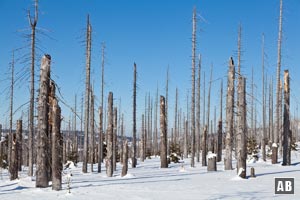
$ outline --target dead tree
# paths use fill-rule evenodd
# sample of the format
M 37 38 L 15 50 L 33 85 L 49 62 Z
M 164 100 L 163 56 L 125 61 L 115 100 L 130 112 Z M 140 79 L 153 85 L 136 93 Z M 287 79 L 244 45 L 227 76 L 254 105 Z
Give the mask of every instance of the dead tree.
M 247 113 L 246 106 L 246 94 L 245 90 L 246 86 L 246 80 L 243 76 L 239 76 L 238 83 L 238 116 L 237 114 L 238 120 L 237 118 L 238 126 L 237 124 L 238 130 L 236 135 L 237 147 L 237 171 L 238 175 L 242 178 L 246 178 L 246 165 L 247 151 L 246 146 L 247 148 L 246 141 L 246 137 L 247 139 L 246 132 L 247 134 L 246 125 L 247 127 L 246 120 L 246 111 Z
M 31 71 L 30 92 L 30 99 L 29 120 L 29 136 L 28 140 L 29 140 L 28 144 L 29 148 L 29 167 L 28 174 L 29 176 L 33 176 L 33 164 L 34 156 L 33 152 L 34 148 L 34 113 L 35 93 L 34 95 L 35 89 L 34 85 L 35 79 L 35 54 L 36 34 L 36 27 L 38 20 L 38 0 L 35 0 L 35 12 L 33 18 L 31 15 L 29 10 L 28 13 L 28 18 L 31 29 Z
M 22 131 L 23 133 L 22 124 L 22 120 L 17 120 L 17 126 L 16 135 L 16 139 L 17 147 L 16 145 L 17 151 L 17 155 L 18 167 L 18 171 L 22 171 L 22 156 L 23 158 L 22 153 Z
M 201 138 L 200 134 L 201 130 L 200 115 L 201 107 L 200 100 L 201 94 L 200 90 L 201 76 L 201 55 L 199 55 L 198 66 L 198 71 L 197 86 L 197 90 L 196 113 L 196 145 L 196 154 L 197 162 L 200 162 L 200 142 L 201 144 L 200 138 Z
M 92 87 L 90 94 L 91 101 L 90 102 L 90 132 L 89 130 L 90 135 L 89 154 L 89 158 L 90 162 L 91 172 L 93 172 L 94 155 L 95 138 L 94 123 L 94 94 L 93 89 Z
M 103 117 L 104 99 L 104 75 L 105 53 L 105 45 L 103 42 L 102 47 L 102 62 L 101 66 L 102 70 L 101 77 L 101 107 L 100 112 L 102 113 L 102 117 L 100 114 L 100 131 L 101 137 L 99 137 L 99 147 L 98 152 L 99 150 L 98 167 L 98 172 L 101 172 L 101 163 L 103 160 L 103 133 L 104 135 L 103 127 L 106 127 L 103 124 Z
M 9 168 L 10 176 L 10 180 L 14 180 L 18 178 L 18 163 L 17 156 L 18 158 L 17 146 L 16 135 L 15 133 L 11 135 L 11 151 L 10 149 L 11 155 L 11 159 Z
M 116 171 L 117 155 L 117 128 L 118 127 L 117 123 L 118 119 L 117 114 L 118 110 L 117 112 L 117 107 L 114 108 L 114 112 L 113 117 L 114 117 L 113 132 L 113 171 Z
M 41 188 L 49 186 L 49 180 L 50 178 L 48 172 L 49 165 L 49 161 L 47 156 L 49 146 L 49 142 L 48 138 L 49 136 L 48 132 L 49 128 L 48 126 L 49 114 L 49 103 L 50 81 L 50 71 L 51 55 L 44 55 L 41 62 L 40 79 L 39 95 L 38 102 L 38 124 L 37 147 L 37 158 L 36 181 L 36 187 L 41 187 Z
M 128 142 L 127 139 L 124 145 L 123 156 L 123 162 L 122 173 L 121 175 L 122 177 L 127 175 L 128 167 Z
M 103 108 L 104 107 L 100 106 L 99 111 L 99 135 L 98 152 L 98 173 L 101 173 L 101 167 L 103 151 Z
M 265 146 L 266 146 L 265 142 L 266 132 L 266 108 L 265 91 L 265 86 L 264 63 L 264 33 L 262 36 L 262 101 L 263 105 L 262 110 L 262 120 L 263 125 L 262 130 L 261 142 L 262 156 L 264 161 L 266 161 L 266 151 Z
M 141 148 L 141 153 L 140 157 L 142 162 L 144 162 L 145 158 L 145 146 L 144 148 L 145 142 L 145 130 L 144 123 L 145 125 L 144 118 L 144 114 L 142 114 L 142 120 L 141 135 L 141 146 L 140 150 Z
M 158 86 L 157 88 L 155 102 L 154 117 L 154 155 L 156 156 L 158 153 L 158 132 L 157 123 L 158 107 Z
M 9 166 L 12 160 L 11 158 L 12 142 L 12 131 L 13 113 L 13 105 L 14 87 L 14 54 L 14 50 L 12 54 L 11 71 L 11 77 L 10 94 L 10 116 L 9 127 L 8 144 L 8 153 L 7 158 Z M 14 159 L 16 159 L 15 157 Z
M 280 0 L 280 12 L 279 21 L 278 40 L 278 46 L 277 53 L 278 51 L 277 58 L 277 70 L 276 79 L 277 83 L 276 98 L 276 123 L 275 134 L 274 138 L 275 138 L 273 142 L 276 144 L 272 145 L 272 148 L 274 148 L 273 152 L 277 155 L 276 156 L 272 156 L 272 162 L 273 164 L 277 163 L 278 153 L 278 147 L 280 128 L 280 106 L 280 80 L 281 62 L 281 53 L 282 35 L 282 16 L 283 8 L 282 10 L 283 4 L 283 0 Z
M 196 146 L 195 139 L 195 64 L 196 66 L 195 62 L 196 52 L 195 54 L 196 48 L 196 8 L 194 8 L 193 13 L 193 18 L 192 37 L 192 78 L 192 85 L 191 107 L 191 134 L 192 138 L 191 149 L 191 167 L 194 167 L 195 165 L 195 160 L 194 162 L 195 154 L 195 144 Z
M 63 141 L 63 137 L 61 133 L 61 110 L 56 99 L 54 99 L 52 106 L 52 111 L 53 109 L 52 116 L 53 114 L 52 119 L 53 119 L 52 124 L 52 171 L 52 190 L 61 190 L 62 186 L 62 174 L 63 166 L 62 159 Z
M 108 101 L 108 118 L 107 135 L 107 153 L 106 168 L 106 172 L 108 177 L 112 177 L 113 173 L 113 130 L 114 126 L 113 119 L 113 93 L 111 92 L 109 92 Z
M 167 155 L 167 138 L 166 123 L 165 106 L 165 97 L 161 96 L 160 97 L 160 139 L 161 137 L 160 144 L 161 142 L 160 152 L 161 168 L 168 168 Z
M 291 165 L 291 139 L 290 120 L 290 87 L 289 82 L 290 84 L 289 72 L 290 71 L 286 70 L 284 72 L 284 111 L 283 118 L 284 116 L 283 125 L 283 158 L 282 165 Z
M 82 171 L 83 173 L 87 173 L 88 152 L 88 147 L 89 119 L 89 110 L 90 104 L 89 106 L 90 100 L 90 76 L 91 56 L 91 34 L 92 28 L 89 20 L 89 16 L 88 14 L 87 20 L 87 24 L 86 43 L 86 82 L 85 87 L 86 85 L 85 92 L 85 107 L 84 126 L 84 140 L 83 159 L 83 166 Z
M 234 128 L 233 124 L 234 116 L 234 88 L 235 70 L 234 63 L 232 58 L 231 56 L 229 63 L 228 77 L 227 86 L 227 91 L 226 110 L 226 136 L 225 145 L 226 151 L 224 161 L 225 166 L 225 170 L 232 170 L 232 152 L 233 134 Z
M 223 150 L 222 145 L 223 133 L 222 120 L 223 104 L 223 81 L 221 81 L 220 96 L 220 116 L 218 124 L 218 138 L 217 142 L 218 140 L 217 153 L 217 162 L 218 162 L 222 161 L 222 148 Z
M 136 63 L 134 63 L 134 68 L 133 89 L 133 137 L 132 148 L 133 152 L 132 159 L 132 168 L 136 168 L 137 161 L 136 160 L 136 92 L 137 82 L 136 77 L 137 79 L 137 74 Z
M 202 166 L 207 166 L 206 153 L 207 155 L 207 143 L 208 127 L 206 124 L 204 127 L 202 139 Z

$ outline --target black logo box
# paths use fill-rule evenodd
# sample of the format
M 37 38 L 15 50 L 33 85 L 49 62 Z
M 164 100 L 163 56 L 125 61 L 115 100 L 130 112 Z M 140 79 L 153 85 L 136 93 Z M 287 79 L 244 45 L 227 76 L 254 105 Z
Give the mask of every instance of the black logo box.
M 284 177 L 276 178 L 275 176 L 275 194 L 294 194 L 295 188 L 294 182 L 294 178 L 282 178 Z

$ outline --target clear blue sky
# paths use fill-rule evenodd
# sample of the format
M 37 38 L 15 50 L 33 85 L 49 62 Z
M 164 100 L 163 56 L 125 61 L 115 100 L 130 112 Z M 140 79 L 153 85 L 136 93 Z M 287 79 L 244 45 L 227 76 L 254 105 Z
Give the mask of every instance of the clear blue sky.
M 92 75 L 92 82 L 94 81 L 97 100 L 99 106 L 101 67 L 101 43 L 106 42 L 105 89 L 105 94 L 113 90 L 116 104 L 122 97 L 122 109 L 126 118 L 126 131 L 131 132 L 132 105 L 131 100 L 132 96 L 133 62 L 137 62 L 138 78 L 138 117 L 139 121 L 144 108 L 144 96 L 148 91 L 154 96 L 158 84 L 160 94 L 165 94 L 165 81 L 167 65 L 170 70 L 169 98 L 170 102 L 170 125 L 173 125 L 173 115 L 175 96 L 175 88 L 179 87 L 180 107 L 186 111 L 186 94 L 190 87 L 191 57 L 192 10 L 195 5 L 198 13 L 197 42 L 197 52 L 202 54 L 202 68 L 208 78 L 211 62 L 214 66 L 213 79 L 223 78 L 225 87 L 226 83 L 227 63 L 230 56 L 236 61 L 238 25 L 242 23 L 242 72 L 251 81 L 251 69 L 254 68 L 254 79 L 257 87 L 255 96 L 261 101 L 261 34 L 265 33 L 266 72 L 269 80 L 271 76 L 276 77 L 277 47 L 277 37 L 279 10 L 279 0 L 248 0 L 243 1 L 229 0 L 225 1 L 213 0 L 191 0 L 187 1 L 171 0 L 133 0 L 129 1 L 115 0 L 75 0 L 46 1 L 40 0 L 39 5 L 39 19 L 37 27 L 43 30 L 50 38 L 39 34 L 39 45 L 42 49 L 40 53 L 49 53 L 52 57 L 52 77 L 61 88 L 61 92 L 67 104 L 74 106 L 74 94 L 81 96 L 84 89 L 85 75 L 85 47 L 84 40 L 87 14 L 90 14 L 91 22 L 93 28 Z M 6 79 L 12 50 L 28 45 L 28 41 L 21 35 L 30 33 L 27 17 L 27 9 L 33 10 L 33 0 L 1 0 L 0 5 L 0 25 L 1 29 L 0 46 L 0 74 L 1 78 L 0 87 L 0 123 L 5 124 L 5 120 L 8 116 L 8 91 L 4 89 L 10 84 Z M 291 76 L 291 103 L 294 110 L 299 103 L 300 83 L 299 77 L 300 51 L 300 23 L 300 0 L 284 0 L 284 12 L 282 60 L 282 69 L 289 69 Z M 17 86 L 14 97 L 15 101 L 15 109 L 29 100 L 29 75 L 27 80 L 22 80 Z M 215 81 L 212 88 L 211 111 L 211 119 L 213 119 L 213 110 L 215 105 L 219 113 L 219 91 L 220 81 Z M 29 64 L 23 64 L 21 57 L 28 53 L 30 49 L 24 49 L 16 52 L 16 57 L 21 59 L 16 65 L 16 73 L 29 69 Z M 67 120 L 70 114 L 69 109 L 62 105 L 64 115 Z M 15 112 L 14 121 L 21 116 L 20 112 Z M 258 115 L 261 113 L 260 103 L 257 103 Z M 36 68 L 38 80 L 38 73 L 40 62 L 38 62 Z M 250 81 L 246 91 L 250 93 Z M 23 107 L 25 113 L 27 108 Z

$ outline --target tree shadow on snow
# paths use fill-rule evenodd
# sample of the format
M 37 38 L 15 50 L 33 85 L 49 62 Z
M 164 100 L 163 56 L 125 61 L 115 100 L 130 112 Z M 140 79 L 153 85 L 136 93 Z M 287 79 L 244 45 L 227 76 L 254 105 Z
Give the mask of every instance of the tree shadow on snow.
M 263 173 L 259 174 L 256 174 L 257 177 L 260 176 L 270 175 L 277 174 L 289 173 L 294 172 L 300 172 L 300 170 L 288 170 L 286 171 L 272 172 Z

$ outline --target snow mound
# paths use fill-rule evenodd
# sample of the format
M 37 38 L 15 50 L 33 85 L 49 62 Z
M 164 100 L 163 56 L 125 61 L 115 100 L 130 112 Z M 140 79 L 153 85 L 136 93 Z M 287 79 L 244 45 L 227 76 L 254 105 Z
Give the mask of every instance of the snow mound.
M 76 169 L 76 166 L 73 161 L 67 161 L 65 165 L 64 164 L 64 169 Z
M 211 152 L 209 152 L 207 156 L 208 160 L 209 159 L 216 157 L 217 157 L 217 155 Z
M 182 165 L 180 168 L 179 172 L 186 172 L 185 167 Z
M 278 147 L 276 143 L 273 143 L 272 146 L 273 147 L 275 148 Z
M 135 175 L 131 174 L 128 174 L 122 177 L 120 178 L 135 178 Z

